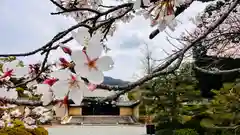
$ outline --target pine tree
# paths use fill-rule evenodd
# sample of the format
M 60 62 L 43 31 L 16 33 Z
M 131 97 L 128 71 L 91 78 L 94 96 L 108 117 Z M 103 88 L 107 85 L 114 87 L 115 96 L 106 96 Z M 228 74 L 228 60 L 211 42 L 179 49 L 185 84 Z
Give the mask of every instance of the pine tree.
M 160 132 L 171 131 L 184 127 L 184 123 L 189 120 L 197 113 L 202 112 L 202 105 L 197 103 L 202 100 L 200 93 L 200 91 L 196 89 L 197 87 L 197 81 L 194 76 L 194 73 L 192 69 L 191 64 L 188 63 L 183 65 L 180 69 L 173 73 L 165 76 L 162 76 L 150 82 L 144 86 L 145 90 L 142 94 L 144 99 L 143 102 L 148 109 L 148 113 L 154 116 L 154 121 L 156 124 L 157 128 Z

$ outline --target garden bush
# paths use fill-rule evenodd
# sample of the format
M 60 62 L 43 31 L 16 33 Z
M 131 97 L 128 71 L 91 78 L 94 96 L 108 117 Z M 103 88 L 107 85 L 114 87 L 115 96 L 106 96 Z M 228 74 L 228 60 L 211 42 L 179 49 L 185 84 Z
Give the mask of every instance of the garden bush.
M 194 129 L 178 129 L 179 130 L 175 130 L 173 133 L 173 135 L 199 135 L 197 131 Z
M 15 120 L 13 123 L 14 126 L 12 127 L 5 127 L 1 129 L 0 130 L 0 135 L 48 135 L 48 131 L 42 127 L 39 127 L 32 129 L 25 128 L 25 127 L 21 121 L 19 120 Z

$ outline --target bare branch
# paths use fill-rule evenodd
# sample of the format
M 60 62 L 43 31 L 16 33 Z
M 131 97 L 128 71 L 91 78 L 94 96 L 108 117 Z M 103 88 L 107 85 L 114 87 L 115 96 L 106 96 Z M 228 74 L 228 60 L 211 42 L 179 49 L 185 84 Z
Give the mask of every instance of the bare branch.
M 221 17 L 219 18 L 207 28 L 205 32 L 199 36 L 194 40 L 182 49 L 176 53 L 171 57 L 163 64 L 155 69 L 152 74 L 147 75 L 140 79 L 135 82 L 122 86 L 117 86 L 105 85 L 101 84 L 96 87 L 99 88 L 110 90 L 122 90 L 116 94 L 117 95 L 112 96 L 100 101 L 100 102 L 104 102 L 104 101 L 113 99 L 124 93 L 129 91 L 136 87 L 141 85 L 146 82 L 160 75 L 168 74 L 172 72 L 177 69 L 180 65 L 183 59 L 185 53 L 191 48 L 197 45 L 197 43 L 204 39 L 207 35 L 220 25 L 228 16 L 231 11 L 236 7 L 239 1 L 240 0 L 235 0 L 227 11 L 223 13 Z M 79 27 L 86 27 L 90 29 L 91 30 L 96 30 L 102 26 L 106 25 L 107 24 L 112 21 L 114 21 L 122 17 L 130 11 L 132 10 L 133 3 L 127 3 L 125 4 L 119 5 L 118 7 L 110 9 L 104 12 L 103 11 L 104 15 L 108 14 L 120 8 L 129 7 L 129 8 L 126 12 L 119 16 L 105 20 L 106 21 L 92 28 L 85 24 L 87 22 L 96 19 L 100 16 L 95 16 L 75 25 L 64 31 L 59 33 L 50 41 L 45 45 L 44 45 L 42 50 L 46 52 L 46 54 L 50 53 L 50 49 L 54 43 L 61 39 L 70 32 L 75 29 Z M 19 104 L 39 105 L 43 103 L 39 101 L 33 101 L 29 100 L 27 101 L 19 100 L 15 100 L 0 98 L 0 100 L 5 100 L 3 101 Z M 176 60 L 176 64 L 172 67 L 169 66 Z M 49 55 L 46 55 L 45 58 L 47 57 Z M 44 64 L 41 66 L 44 67 Z
M 165 75 L 173 72 L 180 66 L 184 56 L 183 55 L 179 57 L 176 63 L 173 67 L 170 67 L 164 71 L 160 71 L 150 74 L 147 75 L 137 81 L 126 86 L 118 86 L 117 90 L 121 90 L 121 91 L 114 95 L 104 98 L 105 99 L 100 100 L 100 102 L 104 102 L 118 98 L 119 96 L 125 93 L 130 91 L 136 87 L 141 85 L 150 80 L 161 75 Z M 105 88 L 104 85 L 101 85 L 104 87 L 100 87 L 102 88 L 112 90 L 117 87 L 106 86 L 105 84 Z
M 237 5 L 239 1 L 237 0 L 235 0 L 231 5 L 228 10 L 223 13 L 221 17 L 217 19 L 214 23 L 212 23 L 204 33 L 197 38 L 191 43 L 187 46 L 177 53 L 166 62 L 162 65 L 155 69 L 152 74 L 148 75 L 147 75 L 141 79 L 133 83 L 128 84 L 128 85 L 123 86 L 119 86 L 101 85 L 103 84 L 99 85 L 98 84 L 98 88 L 108 89 L 109 90 L 122 90 L 121 94 L 125 93 L 134 88 L 153 78 L 162 74 L 163 72 L 164 74 L 166 73 L 162 71 L 165 69 L 170 65 L 177 59 L 183 57 L 186 52 L 192 47 L 196 45 L 196 43 L 200 41 L 205 38 L 205 37 L 222 23 L 228 16 L 231 12 Z M 112 99 L 114 96 L 110 97 L 107 97 L 107 99 Z M 120 94 L 116 94 L 116 96 L 118 95 Z M 170 71 L 172 72 L 171 69 Z

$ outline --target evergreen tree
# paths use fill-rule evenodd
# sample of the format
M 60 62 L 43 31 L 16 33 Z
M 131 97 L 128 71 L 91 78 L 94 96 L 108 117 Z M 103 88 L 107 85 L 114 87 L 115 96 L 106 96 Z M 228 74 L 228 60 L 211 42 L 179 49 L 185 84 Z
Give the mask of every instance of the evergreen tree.
M 194 76 L 194 72 L 193 71 L 190 63 L 185 63 L 180 69 L 173 73 L 165 76 L 162 76 L 150 82 L 144 86 L 145 90 L 142 94 L 143 98 L 143 102 L 146 106 L 148 113 L 154 116 L 154 122 L 156 123 L 157 129 L 162 133 L 167 133 L 164 131 L 171 132 L 175 130 L 184 127 L 184 123 L 191 119 L 194 115 L 200 113 L 202 110 L 202 104 L 200 104 L 202 100 L 199 89 L 197 91 L 197 81 Z

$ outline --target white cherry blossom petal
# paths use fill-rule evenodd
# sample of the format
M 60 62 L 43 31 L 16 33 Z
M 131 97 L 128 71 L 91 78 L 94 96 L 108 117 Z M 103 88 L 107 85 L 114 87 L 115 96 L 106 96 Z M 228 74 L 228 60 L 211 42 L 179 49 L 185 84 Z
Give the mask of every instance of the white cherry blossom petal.
M 166 24 L 172 23 L 171 22 L 175 17 L 173 14 L 171 15 L 165 16 L 164 18 L 166 22 Z
M 158 28 L 158 29 L 161 33 L 164 29 L 165 31 L 165 29 L 167 26 L 165 22 L 161 22 L 163 23 L 159 23 Z
M 89 74 L 87 78 L 91 83 L 96 84 L 101 84 L 104 80 L 104 76 L 102 72 L 98 70 L 92 69 L 90 73 L 89 71 Z
M 58 70 L 51 73 L 50 74 L 51 77 L 61 80 L 66 80 L 70 78 L 71 76 L 71 72 L 69 70 L 65 69 L 66 70 Z
M 35 123 L 35 119 L 34 119 L 30 117 L 27 117 L 22 120 L 27 124 L 31 125 Z
M 89 74 L 90 70 L 89 72 L 89 68 L 88 65 L 75 65 L 74 70 L 75 68 L 76 73 L 81 76 L 86 78 Z
M 73 32 L 71 32 L 73 37 L 80 45 L 84 45 L 85 44 L 85 40 L 88 40 L 90 37 L 90 35 L 88 31 L 88 28 L 82 27 L 80 28 L 79 28 L 77 32 L 71 31 Z
M 98 32 L 94 34 L 93 35 L 89 40 L 88 42 L 88 46 L 91 45 L 101 45 L 101 39 L 103 38 L 103 34 L 100 32 Z
M 63 99 L 66 95 L 69 89 L 69 86 L 68 81 L 63 81 L 59 80 L 61 81 L 57 81 L 51 88 L 54 94 L 57 99 Z
M 133 9 L 135 10 L 140 9 L 141 4 L 141 0 L 136 0 L 134 3 Z
M 77 51 L 73 51 L 71 57 L 71 58 L 74 62 L 76 65 L 83 65 L 83 64 L 88 62 L 87 59 L 87 57 L 85 53 L 81 50 L 75 50 Z
M 178 21 L 174 20 L 168 24 L 168 28 L 172 31 L 175 31 L 175 29 L 177 26 L 177 22 Z
M 29 69 L 27 65 L 26 67 L 15 67 L 13 71 L 14 77 L 20 78 L 23 77 L 29 73 Z
M 86 52 L 88 56 L 90 59 L 91 60 L 93 60 L 100 57 L 102 53 L 103 50 L 103 46 L 98 44 L 89 44 L 89 45 L 86 50 Z
M 4 63 L 2 68 L 5 73 L 8 69 L 9 70 L 16 68 L 16 66 L 21 62 L 18 60 L 12 60 L 14 61 Z
M 61 105 L 61 103 L 56 104 L 53 108 L 54 112 L 55 110 L 56 117 L 63 117 L 67 115 L 68 113 L 68 111 L 65 105 Z
M 53 100 L 53 96 L 52 92 L 48 92 L 48 93 L 43 94 L 41 98 L 41 101 L 43 101 L 43 106 L 49 105 L 52 101 Z
M 150 4 L 150 0 L 143 0 L 143 4 L 144 6 L 148 6 Z
M 107 71 L 112 69 L 114 64 L 114 62 L 110 56 L 104 56 L 100 58 L 96 61 L 96 64 L 97 68 L 101 71 Z
M 27 117 L 31 112 L 31 111 L 27 106 L 24 110 L 24 117 Z
M 83 39 L 85 39 L 81 36 L 79 36 L 77 32 L 73 31 L 71 33 L 73 38 L 78 42 L 78 44 L 82 45 L 81 44 L 83 43 Z
M 37 86 L 36 93 L 39 94 L 44 94 L 49 92 L 50 88 L 51 87 L 47 84 L 38 84 Z
M 83 91 L 84 94 L 86 91 L 89 91 L 88 87 L 82 80 L 78 82 L 79 86 L 80 86 L 80 90 Z M 79 80 L 80 80 L 80 79 L 79 78 Z
M 83 91 L 80 89 L 72 89 L 69 94 L 69 98 L 72 99 L 75 104 L 80 105 L 82 103 L 83 97 Z

